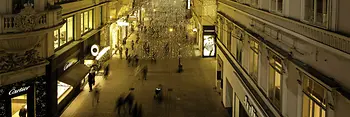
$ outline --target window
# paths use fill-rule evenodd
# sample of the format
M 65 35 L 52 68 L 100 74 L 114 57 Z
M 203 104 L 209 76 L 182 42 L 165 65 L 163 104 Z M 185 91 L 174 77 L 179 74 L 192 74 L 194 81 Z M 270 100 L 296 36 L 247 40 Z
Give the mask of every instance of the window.
M 222 42 L 223 41 L 223 37 L 224 27 L 224 23 L 222 19 L 219 20 L 221 20 L 220 23 L 220 27 L 219 31 L 220 30 L 219 34 L 219 38 Z
M 321 26 L 327 26 L 327 12 L 328 0 L 305 0 L 304 13 L 304 20 L 305 20 L 313 24 L 315 24 Z
M 281 109 L 281 98 L 282 90 L 281 86 L 282 76 L 282 62 L 281 64 L 282 60 L 275 55 L 271 55 L 273 56 L 269 58 L 269 90 L 268 94 L 269 98 L 272 102 L 277 108 L 277 109 Z
M 22 10 L 20 9 L 23 9 L 25 5 L 29 5 L 33 7 L 34 9 L 34 0 L 11 0 L 13 1 L 12 4 L 12 12 L 14 13 L 18 13 Z
M 54 31 L 54 35 L 55 39 L 54 44 L 54 49 L 56 49 L 61 46 L 62 46 L 67 43 L 74 40 L 74 17 L 72 16 L 67 18 L 66 19 L 66 23 L 59 29 Z
M 227 48 L 231 53 L 231 46 L 232 32 L 232 26 L 229 25 L 228 27 L 227 36 Z
M 237 46 L 236 51 L 237 49 L 236 54 L 236 59 L 237 59 L 239 63 L 242 63 L 242 59 L 243 45 L 243 31 L 237 27 L 236 28 L 236 33 L 235 31 L 237 39 L 236 38 L 236 42 L 237 40 L 236 45 L 237 43 L 236 48 Z
M 251 3 L 250 4 L 255 7 L 258 7 L 259 1 L 260 0 L 251 0 Z
M 302 74 L 303 82 L 303 109 L 302 116 L 305 117 L 325 117 L 326 115 L 326 89 L 318 83 L 314 81 L 308 76 L 304 74 Z
M 93 29 L 93 10 L 89 10 L 91 11 L 88 11 L 81 13 L 81 34 L 83 34 Z
M 259 45 L 257 41 L 253 39 L 250 40 L 250 45 L 249 60 L 249 71 L 251 76 L 256 83 L 258 79 L 257 80 L 258 76 L 258 69 L 259 65 L 258 67 L 259 62 L 258 64 L 259 58 Z
M 283 0 L 271 0 L 271 5 L 270 9 L 271 7 L 271 11 L 278 12 L 278 13 L 282 13 L 283 7 Z

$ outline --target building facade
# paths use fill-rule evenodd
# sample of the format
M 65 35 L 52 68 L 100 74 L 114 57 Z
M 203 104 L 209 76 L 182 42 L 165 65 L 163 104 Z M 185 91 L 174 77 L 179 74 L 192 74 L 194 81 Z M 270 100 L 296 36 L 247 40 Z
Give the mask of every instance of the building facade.
M 348 113 L 346 109 L 350 107 L 349 87 L 350 51 L 349 28 L 350 22 L 344 22 L 350 18 L 346 13 L 345 14 L 348 1 L 344 0 L 231 0 L 218 0 L 216 30 L 217 57 L 218 61 L 217 69 L 218 73 L 217 77 L 218 81 L 222 81 L 222 100 L 224 106 L 232 111 L 232 117 L 341 117 L 347 116 Z
M 111 26 L 119 17 L 123 17 L 124 13 L 119 13 L 124 5 L 131 1 L 101 0 L 4 0 L 0 2 L 0 63 L 0 116 L 8 116 L 19 115 L 19 109 L 27 109 L 27 117 L 54 117 L 59 115 L 74 97 L 78 95 L 85 85 L 87 81 L 87 74 L 90 70 L 91 60 L 101 62 L 105 61 L 111 56 L 112 50 L 117 41 L 114 39 L 120 35 L 112 35 L 116 30 Z M 91 50 L 96 51 L 100 57 L 93 56 Z M 94 45 L 99 49 L 92 49 Z M 122 12 L 127 12 L 129 9 Z
M 195 46 L 199 49 L 202 57 L 214 57 L 216 52 L 215 47 L 215 34 L 212 33 L 214 33 L 216 18 L 216 11 L 217 7 L 216 2 L 215 0 L 188 0 L 187 4 L 191 4 L 188 8 L 191 12 L 192 16 L 190 20 L 191 24 L 191 29 L 192 27 L 193 32 L 189 31 L 190 33 L 189 32 L 190 37 L 194 37 L 193 41 Z

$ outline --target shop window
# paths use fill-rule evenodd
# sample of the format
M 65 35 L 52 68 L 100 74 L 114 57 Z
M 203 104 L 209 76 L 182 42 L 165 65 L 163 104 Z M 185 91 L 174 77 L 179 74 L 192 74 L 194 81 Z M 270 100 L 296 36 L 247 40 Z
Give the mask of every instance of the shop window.
M 88 11 L 81 13 L 81 34 L 83 34 L 92 30 L 93 28 L 93 10 L 89 10 L 91 11 Z
M 62 82 L 58 81 L 57 82 L 57 93 L 58 105 L 69 93 L 70 92 L 71 92 L 73 88 L 72 86 Z
M 14 117 L 18 117 L 22 115 L 23 117 L 23 115 L 28 116 L 27 113 L 27 94 L 23 94 L 23 95 L 18 96 L 11 99 L 11 105 L 12 111 L 11 109 L 12 115 Z
M 21 10 L 22 8 L 23 10 L 24 6 L 29 5 L 33 8 L 34 8 L 34 0 L 12 0 L 12 12 L 15 13 L 19 13 Z
M 259 64 L 258 66 L 259 62 L 258 64 L 259 58 L 259 46 L 258 42 L 254 39 L 251 39 L 250 41 L 250 45 L 249 60 L 249 71 L 251 76 L 256 83 L 258 79 L 258 70 Z
M 54 44 L 54 48 L 56 49 L 61 46 L 65 45 L 65 44 L 74 40 L 74 20 L 73 16 L 71 17 L 66 18 L 66 23 L 59 29 L 54 31 L 54 39 L 55 37 Z
M 304 0 L 305 5 L 304 8 L 304 20 L 305 20 L 310 23 L 313 24 L 320 26 L 327 26 L 328 20 L 327 21 L 328 15 L 327 8 L 328 4 L 328 0 Z
M 304 74 L 302 74 L 303 82 L 303 117 L 325 117 L 326 115 L 326 94 L 327 90 L 321 85 L 318 83 L 314 81 L 308 76 Z
M 281 107 L 282 99 L 281 101 L 282 93 L 281 83 L 282 81 L 282 63 L 281 59 L 274 55 L 271 55 L 273 56 L 269 58 L 269 90 L 268 94 L 269 98 L 273 104 L 278 108 L 276 109 L 281 109 Z
M 275 12 L 282 13 L 283 7 L 283 0 L 271 0 L 271 7 L 270 5 L 271 11 Z

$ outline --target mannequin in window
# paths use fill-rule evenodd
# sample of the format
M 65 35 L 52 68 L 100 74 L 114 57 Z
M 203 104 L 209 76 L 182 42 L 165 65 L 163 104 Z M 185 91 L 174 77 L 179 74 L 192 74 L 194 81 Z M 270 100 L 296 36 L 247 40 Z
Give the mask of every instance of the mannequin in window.
M 21 117 L 26 117 L 27 115 L 27 108 L 26 110 L 25 106 L 24 104 L 20 110 L 19 115 Z

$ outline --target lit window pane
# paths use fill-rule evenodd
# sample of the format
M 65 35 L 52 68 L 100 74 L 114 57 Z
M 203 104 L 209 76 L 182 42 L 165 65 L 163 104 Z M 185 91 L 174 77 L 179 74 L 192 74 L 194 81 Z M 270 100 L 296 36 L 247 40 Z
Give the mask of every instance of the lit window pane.
M 84 33 L 88 31 L 89 29 L 88 22 L 89 24 L 88 19 L 89 21 L 88 17 L 89 18 L 88 16 L 88 12 L 84 12 Z
M 320 111 L 320 106 L 316 104 L 314 104 L 314 117 L 320 117 L 320 113 L 321 109 Z
M 73 38 L 73 32 L 74 32 L 73 28 L 74 30 L 73 26 L 74 28 L 73 21 L 73 17 L 69 17 L 67 20 L 67 27 L 68 31 L 67 29 L 68 35 L 68 42 L 72 40 L 73 40 L 74 36 Z
M 60 29 L 60 46 L 64 45 L 66 42 L 67 36 L 66 27 L 67 29 L 66 24 L 68 23 L 65 23 Z
M 54 42 L 54 49 L 58 48 L 59 46 L 59 32 L 60 31 L 56 30 L 54 32 L 54 39 L 55 37 Z
M 280 88 L 280 84 L 281 80 L 280 82 L 281 76 L 281 74 L 276 71 L 275 74 L 275 86 L 276 88 Z
M 81 34 L 85 33 L 84 32 L 84 14 L 82 12 L 80 16 L 81 16 Z
M 309 115 L 310 109 L 309 100 L 310 100 L 308 96 L 304 94 L 303 99 L 303 107 L 302 114 L 303 112 L 302 117 L 308 117 Z
M 89 29 L 90 31 L 93 27 L 93 11 L 91 9 L 89 12 Z
M 324 109 L 320 110 L 322 111 L 322 113 L 321 117 L 326 117 L 326 114 Z

